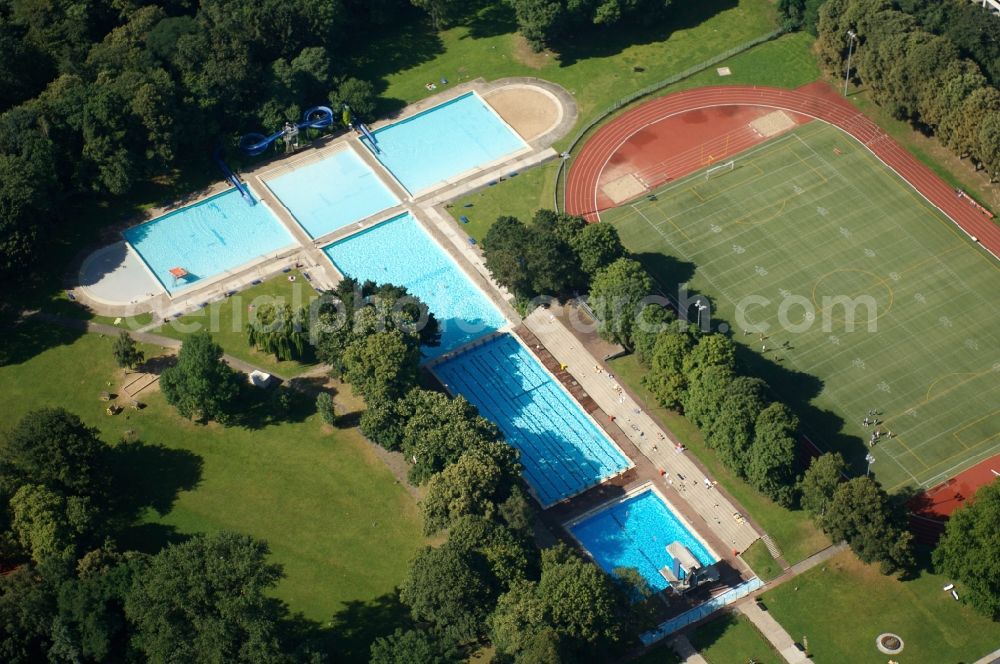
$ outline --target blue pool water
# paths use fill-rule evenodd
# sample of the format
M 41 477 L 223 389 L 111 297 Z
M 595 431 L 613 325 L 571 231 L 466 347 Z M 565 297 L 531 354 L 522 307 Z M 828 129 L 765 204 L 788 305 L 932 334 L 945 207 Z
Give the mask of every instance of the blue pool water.
M 298 168 L 294 171 L 267 181 L 267 185 L 291 213 L 311 237 L 317 238 L 364 218 L 398 204 L 400 201 L 352 149 L 345 148 L 321 160 Z
M 436 366 L 434 371 L 453 393 L 459 393 L 478 408 L 481 414 L 497 424 L 510 444 L 520 450 L 525 477 L 543 505 L 549 505 L 583 490 L 621 472 L 632 465 L 624 455 L 585 414 L 578 404 L 561 388 L 539 362 L 511 336 L 505 334 Z
M 455 262 L 434 241 L 408 213 L 328 246 L 324 250 L 338 270 L 361 281 L 369 280 L 403 286 L 426 303 L 439 322 L 441 330 L 441 344 L 436 347 L 422 349 L 426 356 L 435 357 L 476 338 L 499 329 L 507 322 L 498 309 L 469 279 Z
M 602 510 L 570 527 L 571 531 L 606 572 L 610 573 L 617 567 L 632 567 L 637 569 L 655 591 L 669 587 L 659 570 L 672 565 L 673 561 L 665 547 L 675 541 L 682 542 L 705 567 L 718 559 L 687 528 L 655 491 L 649 489 L 622 502 Z
M 294 244 L 294 238 L 264 204 L 248 205 L 235 188 L 124 231 L 123 236 L 131 244 L 169 293 L 175 293 L 193 285 L 199 281 L 237 267 L 254 259 Z M 183 267 L 190 275 L 176 283 L 169 270 L 174 267 Z
M 470 93 L 374 132 L 378 147 L 377 157 L 410 193 L 416 193 L 468 170 L 496 160 L 525 146 L 524 142 L 474 93 Z M 362 139 L 364 143 L 371 149 L 367 139 Z

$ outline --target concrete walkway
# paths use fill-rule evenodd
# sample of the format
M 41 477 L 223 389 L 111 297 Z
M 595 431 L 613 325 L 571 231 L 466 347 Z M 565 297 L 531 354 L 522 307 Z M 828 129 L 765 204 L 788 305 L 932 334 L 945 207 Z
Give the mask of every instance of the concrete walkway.
M 1000 660 L 1000 649 L 999 649 L 987 655 L 986 655 L 972 664 L 997 664 Z
M 548 310 L 539 308 L 525 319 L 525 324 L 576 380 L 605 413 L 615 417 L 615 422 L 632 443 L 658 468 L 669 473 L 659 487 L 674 489 L 669 494 L 671 500 L 682 499 L 699 515 L 722 542 L 740 552 L 745 551 L 760 535 L 745 518 L 735 518 L 739 511 L 714 484 L 705 485 L 706 475 L 685 452 L 678 452 L 678 442 L 669 437 L 618 384 L 616 379 L 586 350 L 572 332 Z
M 669 643 L 670 646 L 685 664 L 709 664 L 699 653 L 697 653 L 687 637 L 681 634 L 674 637 Z
M 756 602 L 743 602 L 734 608 L 747 617 L 789 664 L 798 664 L 807 663 L 812 661 L 796 646 L 793 640 L 787 632 L 771 615 L 760 608 Z

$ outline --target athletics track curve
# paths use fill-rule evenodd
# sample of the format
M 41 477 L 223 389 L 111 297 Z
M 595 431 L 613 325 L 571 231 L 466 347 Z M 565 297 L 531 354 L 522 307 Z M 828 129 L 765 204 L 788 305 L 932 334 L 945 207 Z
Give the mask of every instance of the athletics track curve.
M 844 131 L 859 141 L 881 161 L 991 253 L 1000 261 L 1000 227 L 956 194 L 955 190 L 909 153 L 879 127 L 825 85 L 812 84 L 797 90 L 754 86 L 711 86 L 679 92 L 641 104 L 602 127 L 587 141 L 568 171 L 564 206 L 566 212 L 583 216 L 592 221 L 599 219 L 598 194 L 601 174 L 617 151 L 636 133 L 664 119 L 692 111 L 719 107 L 748 105 L 792 112 L 825 122 Z M 688 155 L 688 163 L 672 164 L 682 172 L 690 173 L 705 165 L 694 155 Z M 812 90 L 828 90 L 833 94 L 819 94 Z

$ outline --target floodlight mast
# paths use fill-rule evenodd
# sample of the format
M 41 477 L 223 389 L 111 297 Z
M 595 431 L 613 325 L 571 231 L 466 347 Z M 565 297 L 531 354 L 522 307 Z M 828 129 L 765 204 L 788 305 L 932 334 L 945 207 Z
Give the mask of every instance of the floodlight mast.
M 849 39 L 849 50 L 847 62 L 847 68 L 845 73 L 844 96 L 846 97 L 848 93 L 848 87 L 851 64 L 851 60 L 854 44 L 857 40 L 857 35 L 851 28 L 846 33 Z

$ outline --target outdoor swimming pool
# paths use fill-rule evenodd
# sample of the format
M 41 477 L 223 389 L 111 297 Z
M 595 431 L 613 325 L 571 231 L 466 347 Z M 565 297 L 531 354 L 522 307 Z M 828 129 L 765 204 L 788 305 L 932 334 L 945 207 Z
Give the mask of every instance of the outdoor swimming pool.
M 277 218 L 261 203 L 250 207 L 235 188 L 124 231 L 123 235 L 169 293 L 176 293 L 203 280 L 294 244 L 294 239 Z M 185 269 L 189 276 L 175 282 L 169 271 L 176 266 Z
M 317 238 L 398 204 L 399 200 L 379 178 L 349 146 L 342 149 L 318 161 L 300 167 L 293 171 L 266 181 L 267 186 L 280 200 L 312 238 Z
M 416 193 L 468 170 L 491 162 L 525 147 L 526 143 L 504 123 L 496 113 L 475 93 L 470 92 L 455 99 L 374 132 L 378 147 L 373 153 L 409 192 Z M 362 142 L 371 149 L 369 142 L 365 137 Z
M 704 567 L 719 560 L 688 528 L 658 494 L 654 489 L 650 488 L 623 501 L 601 510 L 568 527 L 572 533 L 590 553 L 598 564 L 609 574 L 617 567 L 632 567 L 637 569 L 655 591 L 666 589 L 669 584 L 658 571 L 672 564 L 673 560 L 665 548 L 677 540 L 685 545 Z
M 477 407 L 482 415 L 498 424 L 508 442 L 519 450 L 526 479 L 543 505 L 548 506 L 617 474 L 631 466 L 630 461 L 605 435 L 534 357 L 510 335 L 505 334 L 436 366 L 434 371 L 451 392 L 460 394 Z
M 436 347 L 424 347 L 423 352 L 429 357 L 436 357 L 481 336 L 494 331 L 506 324 L 505 318 L 487 296 L 474 285 L 455 262 L 420 226 L 416 219 L 407 213 L 328 246 L 323 249 L 340 272 L 362 281 L 369 280 L 403 286 L 426 303 L 439 322 L 441 330 L 441 344 Z

